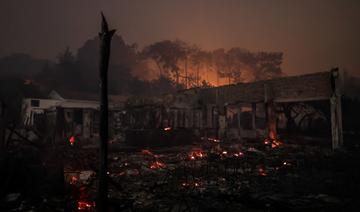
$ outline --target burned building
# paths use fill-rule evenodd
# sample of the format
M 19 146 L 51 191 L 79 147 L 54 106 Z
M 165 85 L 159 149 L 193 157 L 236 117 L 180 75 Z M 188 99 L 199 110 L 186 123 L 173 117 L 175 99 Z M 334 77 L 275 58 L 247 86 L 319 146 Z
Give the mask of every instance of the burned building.
M 24 98 L 22 107 L 23 115 L 23 123 L 25 127 L 32 127 L 32 126 L 45 124 L 53 130 L 54 138 L 55 142 L 60 142 L 67 138 L 74 136 L 86 141 L 92 140 L 94 143 L 98 137 L 99 131 L 99 103 L 96 95 L 76 95 L 76 100 L 73 95 L 66 98 L 55 91 L 51 91 L 47 98 L 40 99 L 38 98 Z M 117 111 L 122 109 L 126 97 L 110 96 L 111 103 L 110 106 L 112 111 L 111 116 L 116 118 Z M 116 127 L 116 123 L 112 126 Z
M 221 139 L 232 140 L 262 138 L 277 139 L 278 130 L 284 129 L 293 122 L 304 125 L 304 116 L 290 120 L 292 111 L 285 111 L 289 105 L 297 106 L 301 103 L 306 106 L 305 110 L 312 110 L 307 115 L 318 123 L 323 119 L 330 124 L 327 131 L 332 140 L 331 147 L 336 148 L 342 145 L 341 86 L 339 73 L 336 69 L 331 71 L 298 76 L 285 77 L 249 83 L 241 83 L 217 87 L 203 88 L 195 88 L 179 91 L 174 94 L 167 94 L 142 98 L 136 97 L 129 98 L 121 96 L 110 96 L 109 112 L 111 139 L 125 139 L 131 145 L 143 145 L 147 146 L 164 144 L 168 145 L 190 143 L 193 137 L 202 137 L 208 139 Z M 85 95 L 79 96 L 77 100 L 72 96 L 65 98 L 53 90 L 46 99 L 39 99 L 27 98 L 23 100 L 24 126 L 31 126 L 43 122 L 44 115 L 56 131 L 56 140 L 61 140 L 75 135 L 84 140 L 97 141 L 99 130 L 99 103 L 96 96 L 90 97 Z M 327 109 L 328 117 L 318 112 L 316 108 L 312 107 L 311 103 L 320 103 L 323 108 Z
M 125 125 L 134 130 L 143 130 L 143 133 L 151 129 L 161 129 L 165 131 L 171 130 L 186 129 L 192 130 L 197 135 L 219 139 L 225 138 L 230 139 L 269 137 L 274 140 L 277 136 L 277 131 L 282 119 L 286 118 L 283 111 L 279 111 L 279 106 L 291 103 L 306 103 L 321 102 L 329 108 L 329 117 L 331 124 L 329 132 L 331 132 L 332 147 L 335 149 L 342 145 L 341 84 L 339 73 L 337 69 L 332 71 L 297 76 L 285 77 L 249 83 L 241 83 L 211 88 L 196 88 L 180 91 L 173 95 L 169 94 L 156 97 L 140 98 L 133 98 L 128 101 L 125 109 L 127 113 L 126 123 Z M 310 115 L 315 117 L 315 113 Z

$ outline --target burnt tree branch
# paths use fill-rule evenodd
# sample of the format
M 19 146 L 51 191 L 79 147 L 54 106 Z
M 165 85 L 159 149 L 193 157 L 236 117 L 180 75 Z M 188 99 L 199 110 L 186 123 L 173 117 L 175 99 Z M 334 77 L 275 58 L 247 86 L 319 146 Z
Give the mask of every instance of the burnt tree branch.
M 110 53 L 111 39 L 116 30 L 109 30 L 108 25 L 103 13 L 101 13 L 102 19 L 102 28 L 99 34 L 100 40 L 100 87 L 101 91 L 100 104 L 100 171 L 99 182 L 98 205 L 98 210 L 102 212 L 108 211 L 108 199 L 107 195 L 108 191 L 108 178 L 107 174 L 108 170 L 108 163 L 107 159 L 108 151 L 108 68 Z

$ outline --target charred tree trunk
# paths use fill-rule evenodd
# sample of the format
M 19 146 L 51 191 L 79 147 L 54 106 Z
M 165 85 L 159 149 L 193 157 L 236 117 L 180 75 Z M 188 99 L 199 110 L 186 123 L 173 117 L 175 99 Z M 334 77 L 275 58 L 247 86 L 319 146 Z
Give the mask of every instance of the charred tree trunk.
M 101 92 L 100 107 L 100 166 L 99 180 L 98 207 L 98 211 L 104 212 L 108 211 L 108 202 L 107 198 L 108 182 L 107 170 L 108 170 L 107 154 L 108 144 L 108 81 L 107 77 L 108 75 L 108 66 L 110 53 L 110 49 L 111 39 L 115 31 L 116 30 L 109 30 L 106 20 L 103 14 L 101 12 L 102 18 L 102 30 L 99 34 L 100 40 L 100 85 Z

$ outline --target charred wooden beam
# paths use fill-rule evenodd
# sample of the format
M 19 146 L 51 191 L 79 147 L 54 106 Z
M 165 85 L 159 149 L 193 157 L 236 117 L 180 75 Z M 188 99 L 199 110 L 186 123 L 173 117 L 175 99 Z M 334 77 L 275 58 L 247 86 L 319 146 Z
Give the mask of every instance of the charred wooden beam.
M 107 155 L 108 147 L 108 78 L 108 67 L 110 54 L 110 50 L 111 40 L 115 30 L 109 30 L 108 25 L 103 13 L 101 13 L 102 19 L 102 26 L 100 34 L 99 32 L 100 42 L 100 62 L 99 66 L 100 72 L 100 87 L 101 91 L 100 104 L 100 167 L 99 180 L 98 207 L 98 211 L 104 212 L 108 211 L 108 176 L 107 177 L 108 167 Z
M 340 76 L 338 68 L 336 68 L 331 70 L 331 84 L 332 94 L 330 98 L 331 123 L 332 139 L 332 148 L 335 149 L 340 148 L 343 144 L 342 120 L 341 98 L 340 81 Z

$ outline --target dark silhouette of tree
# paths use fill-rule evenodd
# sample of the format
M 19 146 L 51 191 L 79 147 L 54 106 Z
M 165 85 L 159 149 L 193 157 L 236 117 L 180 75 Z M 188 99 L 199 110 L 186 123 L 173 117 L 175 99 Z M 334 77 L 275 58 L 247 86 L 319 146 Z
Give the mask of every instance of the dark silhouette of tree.
M 203 68 L 207 67 L 206 65 L 209 63 L 208 58 L 209 58 L 209 54 L 205 51 L 204 51 L 199 48 L 195 48 L 193 53 L 191 57 L 191 64 L 193 65 L 195 72 L 195 83 L 196 87 L 200 87 L 201 79 L 201 75 L 200 70 Z
M 227 78 L 228 80 L 228 84 L 230 84 L 234 82 L 238 79 L 240 79 L 242 67 L 242 61 L 238 59 L 236 49 L 232 49 L 228 51 L 226 51 L 223 49 L 218 49 L 213 52 L 213 61 L 215 65 L 218 75 L 218 77 L 223 78 Z
M 255 80 L 262 80 L 269 79 L 281 76 L 282 75 L 282 71 L 281 66 L 283 58 L 283 53 L 279 52 L 260 52 L 255 55 L 256 61 L 256 68 L 254 71 Z
M 178 40 L 174 41 L 166 40 L 165 41 L 157 42 L 148 46 L 143 49 L 142 54 L 143 57 L 153 59 L 157 65 L 159 69 L 159 73 L 160 77 L 173 78 L 177 85 L 181 84 L 180 83 L 180 72 L 179 61 L 184 59 L 186 55 L 186 44 L 183 42 Z
M 121 36 L 115 34 L 112 40 L 111 49 L 112 49 L 111 54 L 109 65 L 109 92 L 118 94 L 123 93 L 129 92 L 129 86 L 131 86 L 130 82 L 132 77 L 131 72 L 132 68 L 137 64 L 138 56 L 136 50 L 137 46 L 136 44 L 128 45 L 125 43 Z M 95 38 L 85 42 L 83 46 L 79 48 L 77 55 L 77 62 L 82 73 L 87 75 L 87 79 L 84 86 L 90 91 L 94 92 L 92 88 L 97 88 L 96 84 L 98 83 L 98 66 L 99 56 L 98 52 L 99 46 L 99 38 Z
M 57 81 L 56 88 L 59 89 L 71 89 L 84 90 L 83 85 L 82 87 L 83 77 L 81 71 L 77 63 L 76 64 L 76 59 L 72 52 L 70 51 L 69 47 L 67 47 L 64 52 L 58 54 L 58 58 L 57 56 L 58 61 L 57 65 L 55 68 L 55 73 Z
M 193 87 L 209 87 L 211 83 L 219 85 L 219 78 L 225 78 L 229 84 L 254 80 L 270 79 L 282 75 L 281 65 L 283 54 L 276 52 L 259 52 L 255 53 L 238 47 L 227 50 L 223 49 L 218 49 L 214 51 L 206 51 L 180 40 L 165 40 L 151 44 L 139 51 L 136 44 L 127 45 L 120 35 L 114 35 L 112 46 L 112 52 L 109 67 L 109 93 L 114 94 L 122 94 L 159 93 Z M 85 42 L 75 54 L 68 47 L 58 55 L 56 63 L 50 61 L 34 59 L 25 54 L 17 54 L 6 57 L 0 59 L 0 76 L 17 76 L 23 79 L 34 80 L 49 90 L 54 89 L 60 91 L 70 91 L 75 90 L 79 92 L 98 93 L 99 39 L 96 37 Z M 141 80 L 135 77 L 135 73 L 152 73 L 154 69 L 150 60 L 158 67 L 159 78 L 155 80 Z M 217 78 L 217 83 L 206 81 L 212 72 L 216 72 Z M 152 78 L 155 74 L 144 74 Z

